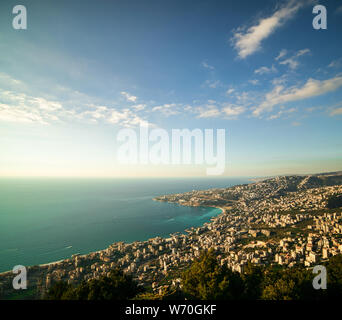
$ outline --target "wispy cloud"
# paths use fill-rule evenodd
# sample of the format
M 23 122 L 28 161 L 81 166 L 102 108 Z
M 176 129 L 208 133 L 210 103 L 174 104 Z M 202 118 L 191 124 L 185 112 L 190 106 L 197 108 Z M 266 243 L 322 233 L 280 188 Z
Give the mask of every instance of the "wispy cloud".
M 259 80 L 257 79 L 252 79 L 247 82 L 251 83 L 253 85 L 258 85 L 259 84 Z
M 243 59 L 256 52 L 261 49 L 261 43 L 296 14 L 296 13 L 307 1 L 299 1 L 291 0 L 284 6 L 277 10 L 270 16 L 259 20 L 257 24 L 254 25 L 243 31 L 244 28 L 239 28 L 234 34 L 231 40 L 240 58 Z
M 333 60 L 328 66 L 330 68 L 338 68 L 342 66 L 342 58 L 338 58 L 340 59 Z
M 0 103 L 0 121 L 10 122 L 29 123 L 33 123 L 48 124 L 45 118 L 39 112 L 30 110 L 26 108 L 13 107 L 3 104 Z
M 221 85 L 221 82 L 218 80 L 206 80 L 205 85 L 209 87 L 209 88 L 213 88 L 214 89 Z
M 208 105 L 204 107 L 198 107 L 195 112 L 198 113 L 197 118 L 214 118 L 220 116 L 221 113 L 219 109 L 214 105 Z
M 129 109 L 125 108 L 127 109 L 119 110 L 110 110 L 110 111 L 106 119 L 107 122 L 114 124 L 118 124 L 124 127 L 131 127 L 144 126 L 153 125 L 146 120 L 137 115 Z
M 0 84 L 5 83 L 9 89 L 0 89 L 0 121 L 4 122 L 23 123 L 49 125 L 59 122 L 65 122 L 82 121 L 94 123 L 101 121 L 126 127 L 134 126 L 148 122 L 136 113 L 145 109 L 145 104 L 134 105 L 129 109 L 115 108 L 111 106 L 94 104 L 94 101 L 89 101 L 88 97 L 79 92 L 75 92 L 70 96 L 71 100 L 61 100 L 57 98 L 48 98 L 23 92 L 21 89 L 25 88 L 26 91 L 30 91 L 25 83 L 15 79 L 4 73 L 0 73 Z M 71 92 L 67 88 L 63 88 L 62 93 Z M 126 96 L 132 101 L 135 97 L 127 94 Z
M 342 106 L 341 108 L 337 108 L 331 111 L 330 114 L 331 116 L 342 115 Z
M 309 54 L 311 53 L 310 49 L 301 49 L 303 50 L 299 50 L 297 53 L 290 57 L 284 60 L 279 62 L 279 64 L 284 65 L 288 65 L 292 70 L 296 69 L 299 65 L 299 63 L 298 58 L 304 55 Z
M 105 106 L 98 106 L 94 105 L 84 106 L 77 108 L 69 109 L 64 107 L 61 102 L 49 100 L 41 97 L 35 97 L 24 94 L 11 91 L 0 90 L 0 121 L 21 123 L 25 123 L 49 125 L 57 122 L 74 121 L 83 121 L 95 123 L 101 120 L 108 123 L 115 124 L 126 127 L 132 127 L 146 124 L 147 121 L 130 109 L 117 109 Z
M 231 104 L 226 104 L 226 105 L 222 110 L 225 115 L 226 116 L 230 119 L 234 119 L 238 116 L 246 111 L 246 108 L 242 106 L 239 106 Z
M 331 105 L 328 109 L 330 110 L 329 115 L 332 116 L 342 115 L 342 101 L 341 101 L 337 103 L 332 106 Z
M 288 80 L 288 75 L 286 74 L 284 74 L 279 77 L 275 77 L 277 78 L 272 79 L 271 83 L 275 86 L 280 85 L 284 85 Z
M 277 119 L 283 116 L 284 115 L 288 115 L 297 111 L 297 109 L 295 108 L 286 109 L 284 108 L 286 107 L 282 106 L 281 110 L 280 110 L 275 114 L 272 115 L 268 117 L 268 120 L 272 120 Z
M 210 70 L 214 70 L 216 68 L 214 67 L 211 65 L 209 65 L 206 61 L 204 61 L 200 64 L 205 68 Z
M 235 89 L 233 88 L 231 88 L 226 91 L 226 95 L 231 95 L 234 91 L 235 93 Z
M 264 66 L 261 67 L 255 70 L 254 71 L 255 74 L 259 74 L 260 75 L 272 73 L 277 72 L 277 70 L 274 66 L 273 64 L 271 68 Z
M 277 57 L 274 59 L 277 61 L 284 57 L 285 55 L 286 57 L 287 51 L 286 49 L 282 49 L 279 53 Z
M 13 91 L 5 90 L 0 90 L 0 121 L 16 122 L 29 123 L 34 123 L 47 124 L 51 121 L 58 121 L 59 119 L 58 114 L 64 110 L 62 106 L 59 102 L 55 101 L 48 100 L 41 97 L 35 97 L 28 95 L 24 93 L 18 93 Z
M 139 105 L 134 105 L 130 107 L 137 111 L 141 111 L 145 109 L 146 108 L 146 104 L 137 104 Z
M 1 84 L 5 83 L 7 85 L 12 86 L 16 86 L 21 85 L 22 87 L 23 83 L 19 80 L 15 79 L 11 77 L 7 74 L 2 72 L 0 72 L 0 80 Z
M 79 118 L 89 117 L 93 122 L 97 122 L 97 120 L 101 119 L 105 119 L 107 114 L 108 114 L 109 110 L 106 106 L 93 106 L 92 110 L 87 110 L 79 114 L 78 117 Z
M 244 91 L 236 94 L 236 99 L 238 104 L 241 105 L 247 106 L 254 102 L 256 97 L 255 98 L 255 94 L 251 92 Z
M 122 95 L 126 98 L 127 101 L 131 102 L 135 102 L 137 101 L 137 97 L 128 93 L 129 92 L 122 91 L 121 94 Z
M 247 109 L 245 106 L 229 103 L 219 103 L 218 105 L 214 104 L 209 104 L 202 106 L 194 108 L 191 108 L 191 112 L 197 114 L 195 118 L 221 118 L 230 120 L 234 120 L 237 119 L 240 114 L 244 113 Z
M 271 92 L 267 93 L 263 102 L 258 106 L 257 106 L 253 112 L 253 116 L 260 116 L 262 113 L 271 111 L 275 105 L 281 104 L 294 101 L 306 99 L 324 94 L 335 90 L 342 86 L 342 77 L 338 76 L 330 79 L 319 81 L 321 80 L 309 79 L 301 88 L 295 87 L 286 88 L 281 85 L 276 86 Z
M 153 107 L 152 110 L 154 112 L 159 112 L 165 116 L 170 116 L 179 114 L 180 112 L 181 111 L 177 110 L 178 105 L 174 103 L 170 103 L 172 104 L 165 104 Z

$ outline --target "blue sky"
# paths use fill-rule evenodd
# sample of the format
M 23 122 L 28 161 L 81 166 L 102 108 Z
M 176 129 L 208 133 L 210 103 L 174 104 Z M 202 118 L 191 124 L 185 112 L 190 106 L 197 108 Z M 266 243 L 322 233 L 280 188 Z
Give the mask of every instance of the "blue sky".
M 20 1 L 27 8 L 28 30 L 16 30 L 12 28 L 12 9 L 18 1 L 1 1 L 0 7 L 0 176 L 197 176 L 206 174 L 202 167 L 194 166 L 120 166 L 116 160 L 117 141 L 116 136 L 118 130 L 126 127 L 136 128 L 141 121 L 168 130 L 180 128 L 224 128 L 227 132 L 227 165 L 226 176 L 257 176 L 342 170 L 342 44 L 342 1 L 246 1 L 140 1 L 64 1 Z M 326 6 L 328 15 L 328 30 L 314 30 L 312 8 L 318 3 Z

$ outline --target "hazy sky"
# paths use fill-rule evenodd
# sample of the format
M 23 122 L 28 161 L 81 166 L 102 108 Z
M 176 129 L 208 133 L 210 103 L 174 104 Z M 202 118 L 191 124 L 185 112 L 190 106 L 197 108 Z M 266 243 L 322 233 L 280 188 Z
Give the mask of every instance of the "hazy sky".
M 328 30 L 315 30 L 312 26 L 314 1 L 284 1 L 244 0 L 232 1 L 136 0 L 112 1 L 40 0 L 20 1 L 27 9 L 27 30 L 13 30 L 12 25 L 12 9 L 19 1 L 0 1 L 0 176 L 179 176 L 204 175 L 203 166 L 188 165 L 170 166 L 137 165 L 124 167 L 116 162 L 117 145 L 116 136 L 119 129 L 127 127 L 136 128 L 142 122 L 168 130 L 180 128 L 224 128 L 227 132 L 227 168 L 225 176 L 253 176 L 342 170 L 342 1 L 318 1 L 328 9 Z

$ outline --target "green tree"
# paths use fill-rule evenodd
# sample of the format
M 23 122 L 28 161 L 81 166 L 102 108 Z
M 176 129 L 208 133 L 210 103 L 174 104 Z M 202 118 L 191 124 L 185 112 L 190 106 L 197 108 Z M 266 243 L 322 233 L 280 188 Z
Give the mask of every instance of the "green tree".
M 263 289 L 262 298 L 266 300 L 292 300 L 293 298 L 293 293 L 295 285 L 294 281 L 290 280 L 289 282 L 284 279 L 280 278 L 275 283 L 271 285 L 268 285 Z
M 327 295 L 329 299 L 341 299 L 342 297 L 342 254 L 340 254 L 333 257 L 328 261 L 326 265 L 327 271 Z
M 182 277 L 183 291 L 188 298 L 195 299 L 200 299 L 204 300 L 209 299 L 238 299 L 242 297 L 243 291 L 243 282 L 239 274 L 239 273 L 232 271 L 225 266 L 220 267 L 213 250 L 211 250 L 201 254 L 200 259 L 194 262 L 188 270 L 183 273 Z
M 157 293 L 155 292 L 143 292 L 134 297 L 133 300 L 184 300 L 184 296 L 183 292 L 178 289 L 171 288 L 165 288 L 161 290 L 162 291 Z
M 66 282 L 64 281 L 59 281 L 55 283 L 54 283 L 49 290 L 46 298 L 50 300 L 60 300 L 64 299 L 64 297 L 68 292 L 68 294 L 72 292 L 73 288 L 73 287 Z
M 264 281 L 262 285 L 262 294 L 261 298 L 267 300 L 311 300 L 320 299 L 323 297 L 324 293 L 313 288 L 312 283 L 314 276 L 311 270 L 308 270 L 302 267 L 295 267 L 288 269 L 277 270 L 269 266 L 265 272 Z
M 327 208 L 332 209 L 338 208 L 342 207 L 342 195 L 334 195 L 330 197 L 327 202 Z
M 250 300 L 255 300 L 260 298 L 262 293 L 262 285 L 264 278 L 264 273 L 263 269 L 259 266 L 253 265 L 252 263 L 248 262 L 247 266 L 246 266 L 242 275 L 241 276 L 244 283 L 244 298 Z
M 130 299 L 137 295 L 141 290 L 131 276 L 124 274 L 120 269 L 113 269 L 108 276 L 102 276 L 97 279 L 92 279 L 89 281 L 83 281 L 81 284 L 74 288 L 64 283 L 58 282 L 52 286 L 48 293 L 48 298 L 56 300 L 125 300 Z

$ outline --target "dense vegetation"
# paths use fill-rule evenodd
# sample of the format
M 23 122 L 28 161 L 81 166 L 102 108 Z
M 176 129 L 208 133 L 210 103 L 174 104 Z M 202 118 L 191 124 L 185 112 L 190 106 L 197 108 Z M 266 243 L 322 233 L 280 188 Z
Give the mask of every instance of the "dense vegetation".
M 210 250 L 202 253 L 199 259 L 192 264 L 182 275 L 182 289 L 172 291 L 164 290 L 158 294 L 150 292 L 142 292 L 132 278 L 117 269 L 113 270 L 108 277 L 103 277 L 84 282 L 75 288 L 64 282 L 58 282 L 53 285 L 47 295 L 47 299 L 101 300 L 146 299 L 150 300 L 161 299 L 187 299 L 216 300 L 220 299 L 227 300 L 307 300 L 342 299 L 342 255 L 333 256 L 326 264 L 327 272 L 327 290 L 315 290 L 312 285 L 314 274 L 309 270 L 302 267 L 284 268 L 277 266 L 262 267 L 248 264 L 242 274 L 232 271 L 224 265 L 220 267 L 214 251 Z
M 327 202 L 327 208 L 332 209 L 338 208 L 342 207 L 342 195 L 334 195 L 330 197 Z
M 205 300 L 210 299 L 237 299 L 241 297 L 243 293 L 243 283 L 239 273 L 232 271 L 225 266 L 219 266 L 218 261 L 212 251 L 210 251 L 202 254 L 201 258 L 192 265 L 190 269 L 184 272 L 183 277 L 183 291 L 187 298 L 201 299 Z
M 78 287 L 74 287 L 65 282 L 57 282 L 52 286 L 47 294 L 47 299 L 56 300 L 125 300 L 133 298 L 141 291 L 136 282 L 133 281 L 131 276 L 124 274 L 120 269 L 113 269 L 108 276 L 103 276 L 98 279 L 93 279 L 87 282 L 82 282 Z
M 183 291 L 187 298 L 206 299 L 216 299 L 237 300 L 241 299 L 254 300 L 258 299 L 269 300 L 312 300 L 338 298 L 342 298 L 342 255 L 331 258 L 327 265 L 327 290 L 314 290 L 312 282 L 315 275 L 309 270 L 302 267 L 282 268 L 275 266 L 262 267 L 248 264 L 242 274 L 235 273 L 223 266 L 219 266 L 213 250 L 203 254 L 199 260 L 193 263 L 190 269 L 184 273 L 183 280 Z

